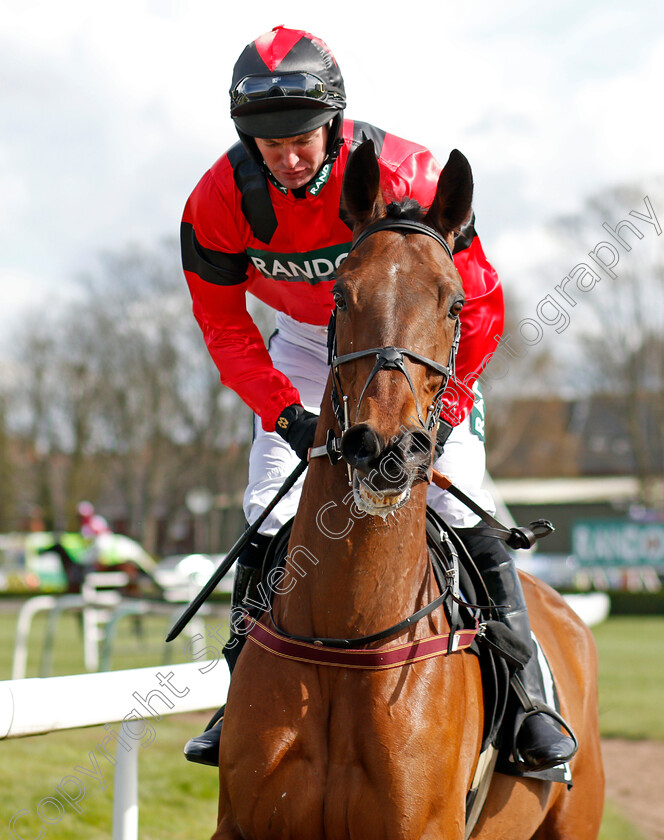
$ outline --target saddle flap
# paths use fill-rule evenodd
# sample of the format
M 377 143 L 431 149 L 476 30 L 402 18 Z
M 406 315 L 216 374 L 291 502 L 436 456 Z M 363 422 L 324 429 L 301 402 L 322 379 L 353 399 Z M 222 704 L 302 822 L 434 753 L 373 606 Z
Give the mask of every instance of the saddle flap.
M 490 620 L 480 624 L 480 640 L 506 661 L 509 666 L 518 670 L 522 669 L 532 656 L 532 649 L 521 640 L 515 632 L 499 621 Z

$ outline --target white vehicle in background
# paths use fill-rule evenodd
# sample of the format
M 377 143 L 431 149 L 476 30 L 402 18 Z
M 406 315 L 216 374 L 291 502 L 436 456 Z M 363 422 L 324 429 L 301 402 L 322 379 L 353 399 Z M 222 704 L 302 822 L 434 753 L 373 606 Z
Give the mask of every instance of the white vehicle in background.
M 176 601 L 190 601 L 198 592 L 225 558 L 225 554 L 208 555 L 204 554 L 185 554 L 166 557 L 157 565 L 154 576 L 156 582 L 163 590 L 165 599 Z M 223 594 L 230 594 L 232 590 L 234 571 L 230 570 L 224 577 L 219 584 L 216 591 Z

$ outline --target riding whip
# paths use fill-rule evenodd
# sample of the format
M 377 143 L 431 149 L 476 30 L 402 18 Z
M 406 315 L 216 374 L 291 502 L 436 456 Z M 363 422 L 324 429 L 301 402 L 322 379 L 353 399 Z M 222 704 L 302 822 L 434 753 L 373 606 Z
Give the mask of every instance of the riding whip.
M 263 512 L 253 524 L 245 530 L 229 551 L 225 558 L 196 596 L 192 600 L 174 624 L 166 638 L 167 643 L 174 640 L 199 610 L 203 603 L 207 600 L 226 573 L 230 570 L 242 551 L 253 536 L 257 533 L 260 526 L 278 503 L 293 486 L 302 473 L 306 470 L 308 463 L 302 460 L 288 477 Z

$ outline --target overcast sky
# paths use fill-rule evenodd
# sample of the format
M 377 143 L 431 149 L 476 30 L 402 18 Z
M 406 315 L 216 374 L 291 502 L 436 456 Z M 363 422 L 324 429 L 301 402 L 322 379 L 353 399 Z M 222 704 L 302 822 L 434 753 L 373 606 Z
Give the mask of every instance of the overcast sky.
M 183 202 L 203 172 L 236 139 L 228 113 L 227 92 L 233 64 L 246 43 L 278 23 L 310 30 L 328 42 L 345 74 L 349 114 L 429 146 L 441 160 L 456 146 L 468 156 L 475 174 L 478 227 L 487 252 L 508 286 L 547 256 L 540 226 L 559 213 L 579 210 L 586 195 L 623 181 L 654 182 L 663 172 L 664 4 L 650 0 L 581 0 L 553 2 L 479 2 L 355 3 L 230 2 L 226 0 L 50 0 L 0 0 L 0 323 L 17 320 L 26 304 L 63 293 L 74 276 L 93 264 L 99 251 L 177 234 Z

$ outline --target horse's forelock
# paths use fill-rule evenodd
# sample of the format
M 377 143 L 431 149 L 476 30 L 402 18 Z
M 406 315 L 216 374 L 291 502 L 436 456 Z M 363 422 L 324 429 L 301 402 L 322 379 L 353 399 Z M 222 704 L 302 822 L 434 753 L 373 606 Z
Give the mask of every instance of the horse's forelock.
M 414 221 L 421 221 L 425 212 L 423 207 L 414 199 L 410 198 L 406 198 L 398 202 L 393 202 L 388 205 L 386 209 L 386 218 L 413 220 Z

